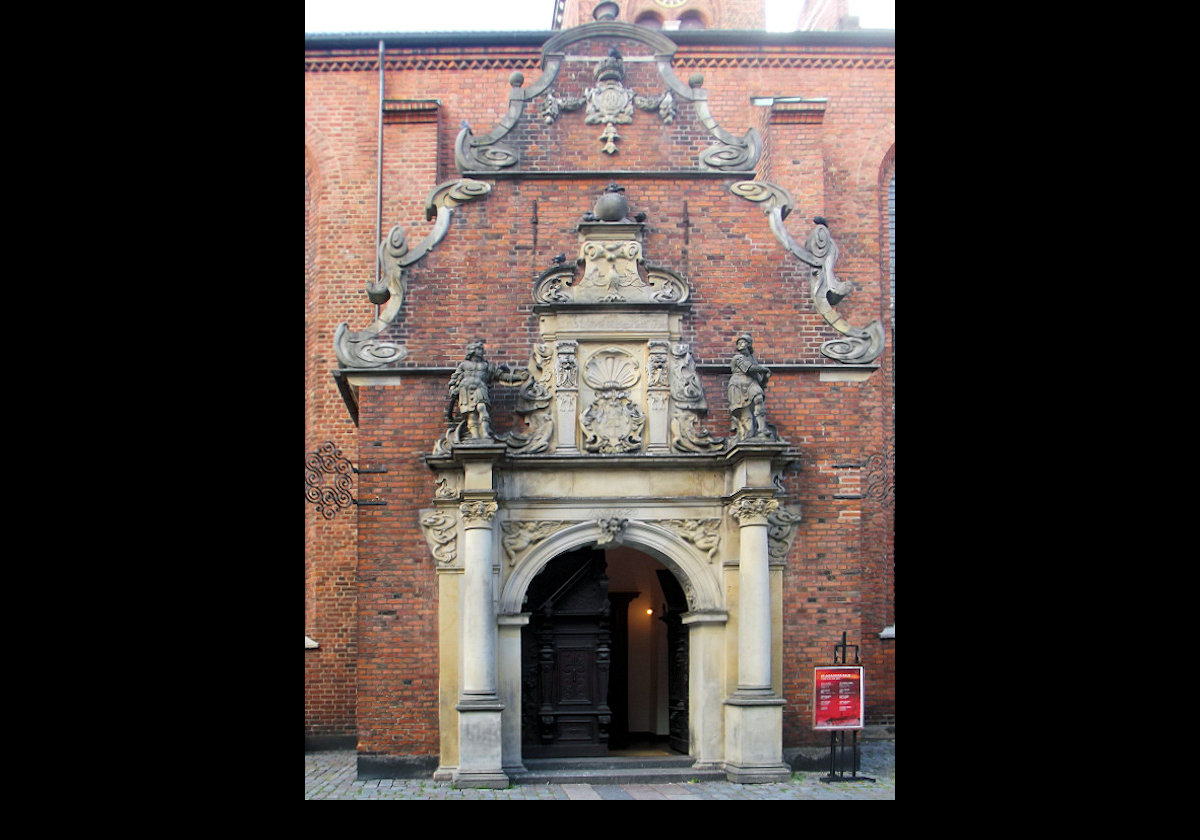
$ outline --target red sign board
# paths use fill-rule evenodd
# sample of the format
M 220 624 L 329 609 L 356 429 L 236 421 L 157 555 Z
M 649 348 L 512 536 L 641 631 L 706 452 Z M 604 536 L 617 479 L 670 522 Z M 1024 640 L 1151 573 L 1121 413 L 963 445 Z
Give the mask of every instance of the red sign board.
M 862 729 L 864 725 L 864 669 L 860 666 L 826 666 L 814 668 L 814 730 L 827 730 Z

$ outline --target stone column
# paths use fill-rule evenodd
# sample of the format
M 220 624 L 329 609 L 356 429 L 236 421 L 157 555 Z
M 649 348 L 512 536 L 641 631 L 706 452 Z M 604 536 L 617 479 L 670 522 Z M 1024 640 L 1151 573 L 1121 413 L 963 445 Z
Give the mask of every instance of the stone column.
M 748 495 L 737 500 L 729 511 L 739 524 L 739 561 L 737 626 L 738 638 L 738 688 L 726 702 L 726 772 L 731 781 L 746 783 L 785 781 L 790 777 L 790 770 L 782 761 L 782 698 L 775 694 L 771 681 L 772 659 L 771 596 L 768 545 L 768 517 L 779 505 L 777 500 L 764 496 Z
M 463 501 L 460 507 L 463 530 L 462 630 L 462 679 L 457 707 L 459 715 L 459 767 L 454 782 L 455 787 L 504 788 L 510 781 L 502 770 L 501 715 L 503 707 L 497 692 L 497 626 L 492 590 L 492 521 L 498 505 L 488 498 Z
M 768 516 L 780 505 L 776 500 L 767 498 L 743 498 L 733 505 L 731 513 L 739 524 L 740 551 L 739 556 L 738 661 L 738 694 L 771 694 L 771 611 L 768 543 Z

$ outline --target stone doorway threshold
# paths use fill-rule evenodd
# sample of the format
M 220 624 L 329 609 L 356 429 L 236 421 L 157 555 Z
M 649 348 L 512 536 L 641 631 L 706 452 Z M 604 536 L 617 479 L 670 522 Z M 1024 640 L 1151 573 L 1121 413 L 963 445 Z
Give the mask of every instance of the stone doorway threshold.
M 726 772 L 716 769 L 697 769 L 691 756 L 676 752 L 667 745 L 667 739 L 633 739 L 627 746 L 604 757 L 525 759 L 524 771 L 508 773 L 513 784 L 617 784 L 664 783 L 698 781 L 726 781 Z

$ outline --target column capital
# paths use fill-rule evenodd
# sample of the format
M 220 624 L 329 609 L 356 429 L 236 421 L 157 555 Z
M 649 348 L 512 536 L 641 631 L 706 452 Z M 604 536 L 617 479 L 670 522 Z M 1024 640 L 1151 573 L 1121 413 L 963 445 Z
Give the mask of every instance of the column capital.
M 497 502 L 484 500 L 464 501 L 459 507 L 464 527 L 469 528 L 490 528 L 492 520 L 498 509 Z
M 729 513 L 741 525 L 767 525 L 767 517 L 779 507 L 779 501 L 773 498 L 748 496 L 739 499 L 730 506 Z

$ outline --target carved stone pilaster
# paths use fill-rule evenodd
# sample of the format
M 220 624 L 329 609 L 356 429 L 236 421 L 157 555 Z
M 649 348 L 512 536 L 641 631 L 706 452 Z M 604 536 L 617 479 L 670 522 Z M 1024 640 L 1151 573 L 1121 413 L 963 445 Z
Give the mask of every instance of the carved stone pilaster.
M 647 450 L 652 453 L 665 453 L 669 451 L 669 408 L 668 341 L 650 340 L 648 346 L 647 389 L 649 415 L 648 422 L 649 434 Z
M 573 340 L 557 341 L 556 350 L 557 365 L 555 371 L 556 393 L 555 408 L 557 415 L 558 438 L 556 451 L 560 454 L 575 454 L 579 451 L 576 445 L 575 432 L 577 423 L 578 399 L 578 363 L 577 358 L 578 342 Z

